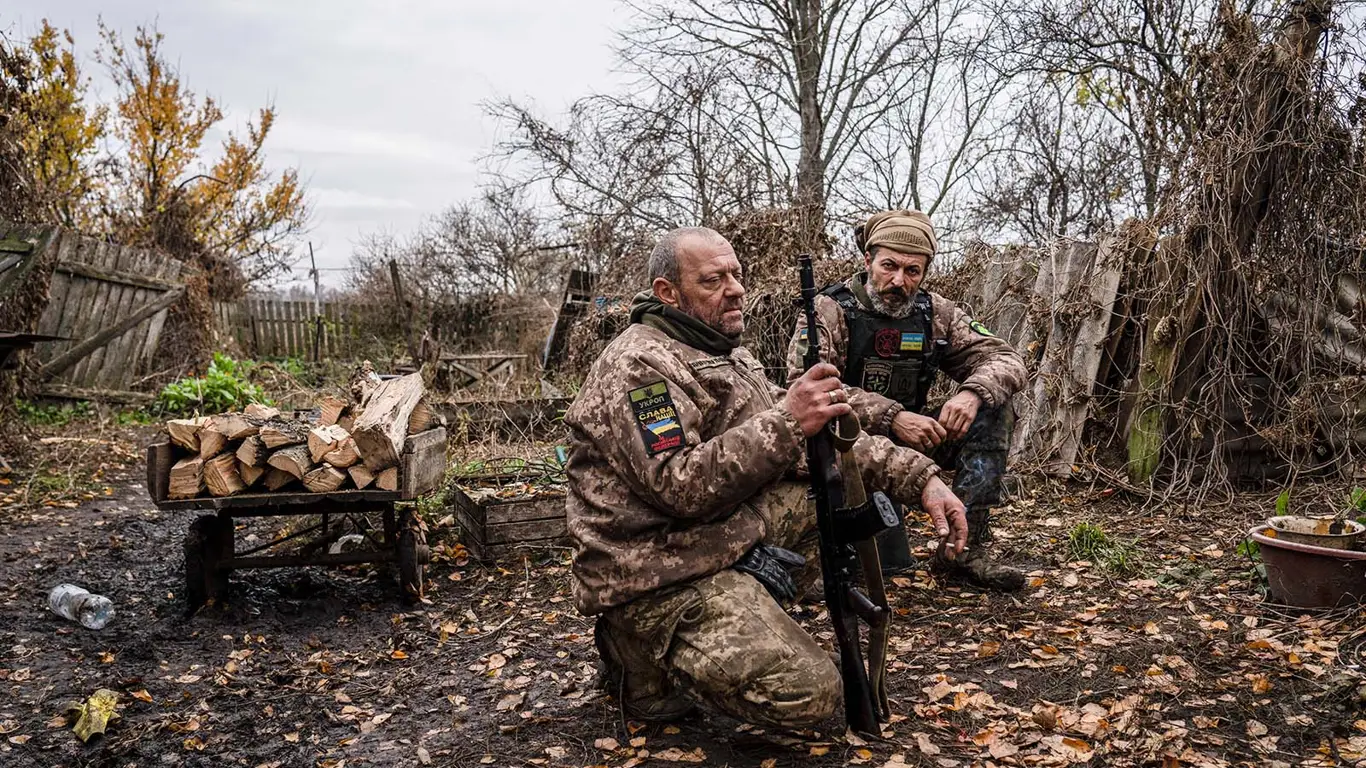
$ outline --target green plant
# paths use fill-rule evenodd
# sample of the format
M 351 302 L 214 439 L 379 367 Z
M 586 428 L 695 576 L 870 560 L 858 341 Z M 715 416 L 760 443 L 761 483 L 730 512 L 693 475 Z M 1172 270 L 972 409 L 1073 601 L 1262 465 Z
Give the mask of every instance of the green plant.
M 40 426 L 64 426 L 74 421 L 91 418 L 95 413 L 91 404 L 83 401 L 61 405 L 51 404 L 40 404 L 16 398 L 15 403 L 16 410 L 22 420 L 31 425 Z
M 1076 525 L 1069 534 L 1068 543 L 1068 553 L 1072 560 L 1098 561 L 1111 544 L 1108 536 L 1100 526 L 1090 523 L 1083 522 Z
M 1275 516 L 1285 516 L 1289 514 L 1290 490 L 1288 487 L 1280 493 L 1277 498 L 1275 504 Z
M 197 412 L 214 413 L 238 410 L 252 403 L 269 403 L 262 390 L 248 379 L 251 370 L 256 364 L 251 361 L 237 361 L 220 353 L 215 353 L 212 362 L 202 377 L 188 377 L 169 384 L 159 393 L 157 403 L 164 412 L 176 414 L 192 414 Z
M 1085 522 L 1076 525 L 1069 534 L 1067 546 L 1070 559 L 1092 561 L 1105 571 L 1120 576 L 1128 576 L 1137 573 L 1141 568 L 1141 556 L 1139 548 L 1134 543 L 1112 538 L 1099 525 Z

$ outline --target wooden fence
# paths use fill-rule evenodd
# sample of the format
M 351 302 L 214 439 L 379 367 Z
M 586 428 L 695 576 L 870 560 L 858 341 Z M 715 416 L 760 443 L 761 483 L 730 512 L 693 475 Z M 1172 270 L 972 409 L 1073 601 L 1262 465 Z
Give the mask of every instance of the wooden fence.
M 320 303 L 321 312 L 315 313 L 315 303 L 307 300 L 291 300 L 269 297 L 249 297 L 238 302 L 220 302 L 215 305 L 220 330 L 235 338 L 245 354 L 255 358 L 292 357 L 309 360 L 314 359 L 315 334 L 321 325 L 317 352 L 320 357 L 347 359 L 357 352 L 361 338 L 361 325 L 350 306 L 341 302 L 328 301 Z
M 39 373 L 46 394 L 119 399 L 120 394 L 135 400 L 139 395 L 129 392 L 147 375 L 171 306 L 184 297 L 183 263 L 162 253 L 110 243 L 59 227 L 23 228 L 0 223 L 0 291 L 0 295 L 23 290 L 22 283 L 33 276 L 36 265 L 52 263 L 47 302 L 38 321 L 37 333 L 64 338 L 36 344 L 34 350 L 41 367 Z

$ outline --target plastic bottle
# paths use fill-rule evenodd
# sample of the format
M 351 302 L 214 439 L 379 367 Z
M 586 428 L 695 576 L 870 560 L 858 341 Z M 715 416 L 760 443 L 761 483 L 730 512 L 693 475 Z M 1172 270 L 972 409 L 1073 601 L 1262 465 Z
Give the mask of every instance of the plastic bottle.
M 61 584 L 53 588 L 49 595 L 49 607 L 52 612 L 69 620 L 77 621 L 89 629 L 96 630 L 104 628 L 113 617 L 115 612 L 112 602 L 106 597 L 93 594 L 83 588 L 70 584 Z

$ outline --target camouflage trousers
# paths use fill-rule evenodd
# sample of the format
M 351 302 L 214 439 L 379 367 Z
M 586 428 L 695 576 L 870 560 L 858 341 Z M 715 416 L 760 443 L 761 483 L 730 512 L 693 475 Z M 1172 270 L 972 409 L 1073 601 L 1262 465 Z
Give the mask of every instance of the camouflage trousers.
M 647 717 L 651 711 L 677 713 L 677 706 L 661 705 L 662 700 L 689 695 L 744 722 L 789 728 L 808 727 L 833 716 L 842 701 L 842 679 L 830 656 L 800 627 L 753 577 L 730 569 L 637 600 L 601 615 L 598 630 L 606 633 L 628 680 L 621 698 L 628 715 Z M 814 532 L 814 512 L 804 483 L 780 483 L 765 494 L 765 503 L 755 506 L 767 523 L 766 543 L 795 549 Z

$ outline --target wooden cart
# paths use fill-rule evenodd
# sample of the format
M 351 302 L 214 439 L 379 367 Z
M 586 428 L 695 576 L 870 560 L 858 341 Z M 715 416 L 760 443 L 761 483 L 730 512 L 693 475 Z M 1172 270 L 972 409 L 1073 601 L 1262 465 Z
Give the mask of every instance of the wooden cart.
M 172 445 L 164 441 L 147 447 L 148 492 L 158 509 L 207 511 L 191 523 L 184 543 L 187 604 L 191 611 L 226 594 L 229 573 L 239 569 L 396 562 L 403 596 L 412 602 L 422 595 L 424 564 L 430 559 L 425 538 L 406 506 L 398 509 L 396 502 L 414 499 L 437 488 L 445 473 L 446 432 L 439 427 L 407 437 L 401 458 L 398 491 L 348 490 L 327 493 L 297 492 L 253 493 L 222 497 L 167 499 L 170 470 L 174 462 Z M 331 523 L 340 516 L 362 521 L 372 513 L 381 513 L 382 531 L 364 531 L 367 547 L 358 551 L 304 555 L 267 555 L 259 554 L 283 543 L 316 533 L 325 540 Z M 317 514 L 319 523 L 252 548 L 239 551 L 236 547 L 233 520 L 237 518 Z

